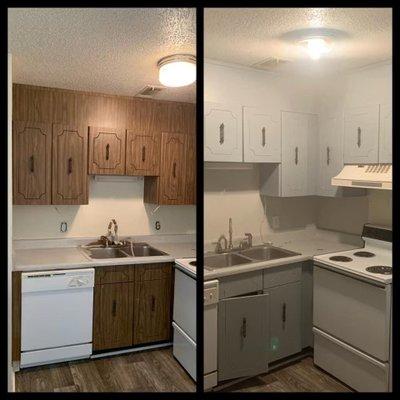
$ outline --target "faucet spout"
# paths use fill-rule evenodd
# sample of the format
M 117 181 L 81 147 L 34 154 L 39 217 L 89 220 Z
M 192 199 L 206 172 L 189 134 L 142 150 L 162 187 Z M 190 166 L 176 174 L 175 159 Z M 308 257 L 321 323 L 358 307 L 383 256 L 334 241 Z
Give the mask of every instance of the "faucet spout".
M 228 247 L 230 250 L 233 249 L 233 245 L 232 238 L 233 233 L 232 222 L 232 218 L 229 218 L 229 242 Z

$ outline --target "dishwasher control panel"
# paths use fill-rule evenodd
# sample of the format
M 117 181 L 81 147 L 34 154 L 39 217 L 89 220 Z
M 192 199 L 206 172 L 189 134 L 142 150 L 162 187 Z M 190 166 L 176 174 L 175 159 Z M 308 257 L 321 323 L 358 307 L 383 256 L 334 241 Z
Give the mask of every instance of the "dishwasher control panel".
M 204 283 L 204 296 L 203 298 L 204 302 L 204 306 L 215 304 L 217 303 L 219 299 L 218 282 L 219 281 L 213 281 L 209 282 Z

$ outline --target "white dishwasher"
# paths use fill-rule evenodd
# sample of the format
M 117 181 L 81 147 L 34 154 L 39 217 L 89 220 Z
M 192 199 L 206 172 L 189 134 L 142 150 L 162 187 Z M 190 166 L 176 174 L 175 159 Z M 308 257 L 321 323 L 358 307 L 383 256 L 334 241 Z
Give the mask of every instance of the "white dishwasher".
M 61 270 L 22 273 L 21 278 L 21 359 L 20 368 L 90 357 L 92 353 L 93 288 L 94 284 L 94 268 L 87 269 Z

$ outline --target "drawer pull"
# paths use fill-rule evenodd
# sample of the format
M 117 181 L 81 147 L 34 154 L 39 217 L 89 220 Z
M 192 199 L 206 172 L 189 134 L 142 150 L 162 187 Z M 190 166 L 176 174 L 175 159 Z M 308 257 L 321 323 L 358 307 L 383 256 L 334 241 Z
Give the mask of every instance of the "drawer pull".
M 358 127 L 357 132 L 357 145 L 360 149 L 361 143 L 361 129 L 362 128 Z
M 33 154 L 30 158 L 30 172 L 33 173 L 34 173 L 34 158 Z
M 224 142 L 224 125 L 222 122 L 219 127 L 219 142 L 221 146 Z
M 146 154 L 146 148 L 144 145 L 142 148 L 142 162 L 145 162 Z
M 116 316 L 116 312 L 117 304 L 116 300 L 113 300 L 112 307 L 112 316 L 114 317 Z
M 174 162 L 173 165 L 173 171 L 172 172 L 173 178 L 176 178 L 176 162 Z
M 155 297 L 153 296 L 151 296 L 151 311 L 154 312 L 155 310 Z
M 73 160 L 71 156 L 68 160 L 68 173 L 69 175 L 72 174 L 72 166 Z
M 245 316 L 242 321 L 242 330 L 241 328 L 242 333 L 242 337 L 245 338 L 246 338 L 247 334 L 247 322 Z
M 283 303 L 282 308 L 282 326 L 283 330 L 285 330 L 286 324 L 286 303 Z
M 262 129 L 262 147 L 265 147 L 266 145 L 266 129 L 264 126 Z
M 330 163 L 330 148 L 328 145 L 327 150 L 327 165 L 331 164 Z
M 297 166 L 299 159 L 299 153 L 297 145 L 295 148 L 295 163 Z
M 105 155 L 106 160 L 109 160 L 109 154 L 110 146 L 108 143 L 106 146 L 106 157 Z

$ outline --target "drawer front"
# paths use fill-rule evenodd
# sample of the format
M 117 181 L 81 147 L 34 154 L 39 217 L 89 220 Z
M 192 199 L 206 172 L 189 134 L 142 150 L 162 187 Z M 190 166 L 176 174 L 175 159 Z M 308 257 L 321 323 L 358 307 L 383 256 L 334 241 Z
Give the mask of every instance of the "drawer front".
M 172 323 L 174 332 L 173 343 L 173 355 L 180 363 L 194 380 L 196 381 L 196 343 L 181 329 L 174 323 Z
M 313 325 L 318 328 L 376 358 L 387 362 L 389 354 L 389 336 L 390 302 L 387 291 L 383 288 L 319 267 L 315 266 L 313 288 L 314 295 L 313 304 Z
M 95 285 L 101 284 L 114 283 L 128 282 L 134 280 L 133 271 L 135 267 L 130 265 L 125 265 L 121 266 L 115 266 L 95 267 Z
M 300 263 L 278 266 L 274 268 L 266 269 L 263 272 L 263 285 L 264 289 L 270 288 L 276 286 L 299 281 L 301 280 L 302 272 L 302 264 Z
M 359 392 L 387 392 L 389 379 L 389 367 L 387 363 L 380 363 L 365 354 L 314 328 L 314 363 L 318 366 L 331 374 Z
M 134 269 L 135 281 L 145 281 L 163 279 L 170 279 L 172 275 L 172 269 L 173 263 L 153 263 L 151 264 L 136 265 Z
M 219 297 L 220 299 L 232 297 L 246 294 L 251 293 L 258 291 L 262 291 L 262 271 L 256 271 L 248 273 L 240 274 L 222 278 L 219 281 Z

